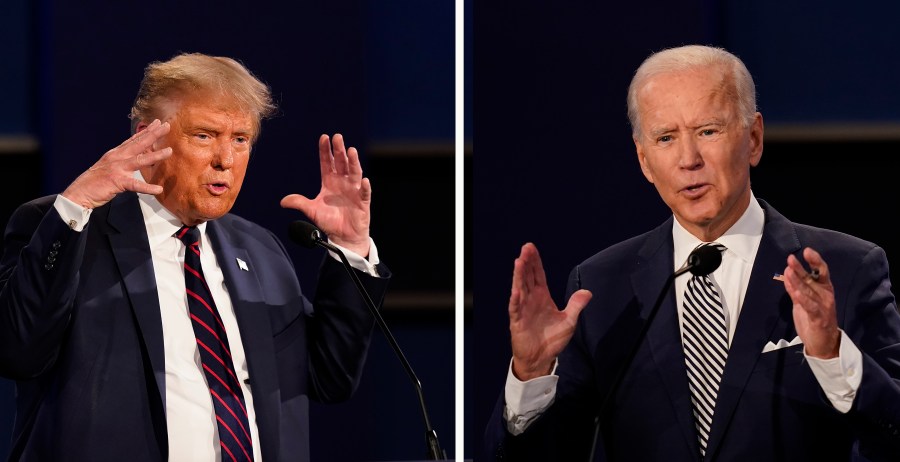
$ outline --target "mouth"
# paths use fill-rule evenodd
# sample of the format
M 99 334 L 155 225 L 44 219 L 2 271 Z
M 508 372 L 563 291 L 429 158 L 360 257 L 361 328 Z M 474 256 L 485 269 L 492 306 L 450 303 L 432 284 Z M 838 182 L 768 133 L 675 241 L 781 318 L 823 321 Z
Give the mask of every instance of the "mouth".
M 227 182 L 212 182 L 204 185 L 209 192 L 215 196 L 219 196 L 224 194 L 231 188 Z
M 696 184 L 692 184 L 685 187 L 681 190 L 682 194 L 683 194 L 690 198 L 695 198 L 700 196 L 704 194 L 710 187 L 710 185 L 705 183 L 698 183 Z

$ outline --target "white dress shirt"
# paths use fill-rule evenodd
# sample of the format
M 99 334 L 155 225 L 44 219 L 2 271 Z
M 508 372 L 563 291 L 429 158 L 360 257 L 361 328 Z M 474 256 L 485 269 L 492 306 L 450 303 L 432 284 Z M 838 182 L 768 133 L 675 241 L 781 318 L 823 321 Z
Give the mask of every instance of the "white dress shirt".
M 722 264 L 710 276 L 720 293 L 725 311 L 729 346 L 732 341 L 749 281 L 752 268 L 761 239 L 765 220 L 764 212 L 753 194 L 748 208 L 737 222 L 716 241 L 728 248 L 723 253 Z M 831 403 L 839 412 L 846 413 L 851 407 L 862 377 L 862 353 L 842 330 L 839 357 L 827 360 L 812 357 L 804 354 L 814 375 Z M 508 430 L 514 435 L 520 434 L 554 402 L 558 377 L 555 372 L 559 365 L 557 361 L 550 375 L 523 382 L 516 378 L 510 365 L 504 392 L 506 404 L 504 412 Z M 691 251 L 702 242 L 685 230 L 676 218 L 672 230 L 674 246 L 673 271 L 682 267 Z M 677 278 L 674 282 L 679 320 L 683 314 L 684 293 L 689 278 Z
M 166 389 L 166 415 L 170 461 L 196 462 L 201 461 L 217 462 L 222 460 L 213 404 L 200 361 L 200 357 L 188 311 L 183 267 L 185 246 L 175 235 L 182 225 L 179 219 L 161 205 L 154 195 L 138 194 L 151 250 L 154 273 L 156 277 L 164 342 Z M 253 444 L 254 459 L 258 462 L 262 460 L 252 395 L 246 358 L 231 299 L 220 267 L 205 229 L 206 222 L 197 226 L 201 233 L 201 265 L 214 301 L 226 330 L 235 370 L 245 401 Z M 89 221 L 90 211 L 58 194 L 54 207 L 72 230 L 82 231 Z M 378 252 L 370 238 L 371 247 L 368 260 L 338 245 L 354 268 L 377 277 Z M 337 255 L 329 251 L 332 257 L 338 259 Z

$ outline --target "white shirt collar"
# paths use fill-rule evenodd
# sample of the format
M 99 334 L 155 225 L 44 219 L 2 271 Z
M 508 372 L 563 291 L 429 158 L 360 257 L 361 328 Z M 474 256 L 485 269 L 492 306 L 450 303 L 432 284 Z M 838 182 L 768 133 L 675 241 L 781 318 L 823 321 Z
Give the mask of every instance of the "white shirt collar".
M 138 193 L 138 196 L 148 235 L 150 246 L 153 248 L 168 239 L 172 238 L 183 225 L 180 220 L 174 214 L 164 207 L 154 195 Z M 197 226 L 202 236 L 205 234 L 206 221 Z M 139 171 L 136 171 L 134 176 L 141 181 L 145 181 Z
M 765 222 L 765 214 L 751 190 L 751 196 L 749 205 L 737 222 L 715 241 L 725 246 L 728 254 L 739 258 L 746 262 L 750 262 L 754 260 L 759 240 L 762 234 Z M 674 246 L 674 266 L 676 270 L 683 265 L 691 251 L 703 242 L 688 232 L 675 217 L 672 231 Z

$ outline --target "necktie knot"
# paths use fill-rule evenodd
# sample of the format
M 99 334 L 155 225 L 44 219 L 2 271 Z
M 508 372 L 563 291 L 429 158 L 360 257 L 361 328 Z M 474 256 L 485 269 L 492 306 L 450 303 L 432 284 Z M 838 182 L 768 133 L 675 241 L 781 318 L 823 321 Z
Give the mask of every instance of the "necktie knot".
M 189 247 L 193 245 L 197 245 L 200 240 L 200 232 L 198 228 L 194 226 L 182 226 L 176 234 L 176 237 Z

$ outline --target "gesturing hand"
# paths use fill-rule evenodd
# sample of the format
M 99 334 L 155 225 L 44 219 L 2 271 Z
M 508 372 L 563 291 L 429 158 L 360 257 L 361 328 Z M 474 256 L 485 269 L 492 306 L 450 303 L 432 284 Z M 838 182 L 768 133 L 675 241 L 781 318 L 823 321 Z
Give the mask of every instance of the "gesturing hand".
M 591 292 L 583 289 L 573 293 L 565 309 L 560 312 L 550 296 L 542 263 L 536 247 L 530 242 L 522 247 L 520 255 L 515 261 L 511 294 L 509 304 L 510 327 L 513 357 L 513 373 L 523 381 L 548 374 L 555 359 L 571 339 L 580 313 L 590 300 L 592 296 Z
M 155 141 L 169 132 L 170 126 L 168 122 L 162 123 L 155 119 L 146 129 L 136 133 L 120 145 L 108 151 L 91 167 L 68 186 L 61 195 L 85 208 L 91 209 L 101 206 L 123 191 L 132 191 L 149 194 L 160 194 L 163 190 L 162 186 L 150 184 L 134 178 L 134 172 L 169 157 L 173 151 L 169 147 L 154 151 L 152 147 Z
M 364 257 L 369 253 L 369 238 L 371 187 L 369 180 L 362 176 L 362 170 L 357 150 L 352 147 L 345 149 L 342 135 L 334 134 L 333 144 L 324 133 L 319 140 L 319 153 L 322 182 L 320 191 L 316 197 L 311 200 L 301 194 L 291 194 L 281 199 L 281 206 L 301 211 L 326 234 L 331 242 L 346 248 Z
M 805 248 L 802 255 L 812 269 L 818 271 L 819 275 L 817 279 L 807 273 L 796 257 L 790 255 L 787 260 L 787 266 L 784 273 L 785 287 L 793 302 L 793 316 L 796 330 L 808 355 L 825 359 L 833 358 L 838 356 L 841 335 L 837 324 L 834 291 L 827 265 L 819 254 L 811 248 Z

